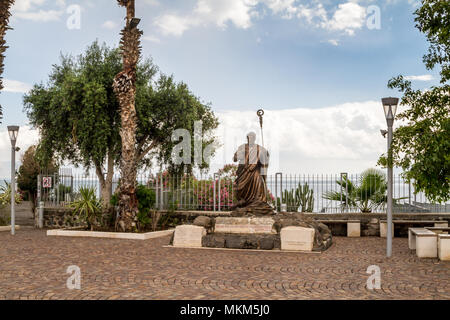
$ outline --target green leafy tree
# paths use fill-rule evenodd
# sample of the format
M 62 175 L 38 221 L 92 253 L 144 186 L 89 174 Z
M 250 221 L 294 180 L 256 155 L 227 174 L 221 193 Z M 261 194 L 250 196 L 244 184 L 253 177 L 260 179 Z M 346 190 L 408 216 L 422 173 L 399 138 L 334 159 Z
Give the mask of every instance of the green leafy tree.
M 84 53 L 76 58 L 62 55 L 60 65 L 54 65 L 47 84 L 37 84 L 24 98 L 25 109 L 32 125 L 40 129 L 41 139 L 37 149 L 38 158 L 45 164 L 52 159 L 68 160 L 85 168 L 95 168 L 101 189 L 102 204 L 105 208 L 109 206 L 112 192 L 112 180 L 115 168 L 118 164 L 121 156 L 121 139 L 119 134 L 121 125 L 120 110 L 116 95 L 113 90 L 113 79 L 122 69 L 121 55 L 118 49 L 112 49 L 94 42 Z M 172 76 L 158 75 L 158 68 L 150 60 L 140 61 L 137 67 L 136 86 L 136 109 L 137 115 L 135 167 L 152 165 L 155 161 L 168 166 L 174 171 L 186 170 L 185 166 L 174 167 L 169 160 L 174 144 L 171 140 L 173 129 L 184 128 L 193 133 L 193 121 L 203 120 L 203 145 L 212 144 L 215 140 L 213 131 L 219 124 L 209 105 L 204 104 L 190 92 L 186 84 L 175 82 Z
M 18 188 L 22 191 L 28 193 L 29 199 L 31 203 L 31 209 L 34 215 L 36 206 L 37 190 L 37 183 L 38 175 L 44 170 L 50 174 L 57 172 L 57 166 L 54 162 L 49 162 L 47 166 L 43 167 L 40 164 L 36 156 L 36 146 L 30 146 L 22 156 L 22 163 L 20 167 L 19 167 L 17 180 Z
M 450 199 L 450 89 L 448 82 L 450 78 L 450 1 L 423 0 L 422 5 L 415 13 L 416 27 L 425 34 L 430 44 L 429 52 L 422 58 L 429 71 L 440 65 L 441 85 L 432 87 L 428 90 L 414 90 L 411 83 L 402 76 L 395 77 L 389 81 L 388 87 L 392 89 L 396 88 L 403 93 L 401 104 L 408 107 L 396 117 L 405 123 L 395 130 L 392 145 L 392 159 L 387 159 L 386 154 L 380 158 L 379 164 L 386 166 L 389 161 L 394 165 L 402 168 L 407 181 L 413 182 L 416 192 L 424 192 L 427 198 L 432 201 L 443 202 Z

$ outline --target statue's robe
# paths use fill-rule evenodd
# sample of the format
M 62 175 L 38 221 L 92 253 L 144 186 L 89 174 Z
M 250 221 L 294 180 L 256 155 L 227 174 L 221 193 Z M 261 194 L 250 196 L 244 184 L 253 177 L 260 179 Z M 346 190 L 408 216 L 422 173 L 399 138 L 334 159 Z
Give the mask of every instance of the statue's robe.
M 238 203 L 238 207 L 244 207 L 252 203 L 259 202 L 267 202 L 267 196 L 266 179 L 269 156 L 268 151 L 262 146 L 255 144 L 251 145 L 245 144 L 240 146 L 234 156 L 234 161 L 239 162 L 237 172 L 237 177 L 235 181 L 235 185 L 236 195 Z

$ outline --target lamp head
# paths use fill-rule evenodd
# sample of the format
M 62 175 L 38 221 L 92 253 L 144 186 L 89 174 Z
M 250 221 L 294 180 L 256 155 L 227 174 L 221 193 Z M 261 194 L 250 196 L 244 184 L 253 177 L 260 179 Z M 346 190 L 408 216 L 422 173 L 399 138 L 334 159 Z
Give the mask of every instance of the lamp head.
M 10 139 L 12 143 L 16 141 L 18 136 L 19 128 L 19 126 L 9 126 L 7 127 Z
M 384 111 L 386 119 L 387 120 L 394 120 L 396 113 L 399 100 L 398 98 L 390 97 L 386 98 L 383 98 L 382 101 Z
M 133 18 L 130 20 L 130 24 L 129 25 L 131 29 L 136 28 L 140 22 L 141 19 L 137 18 Z

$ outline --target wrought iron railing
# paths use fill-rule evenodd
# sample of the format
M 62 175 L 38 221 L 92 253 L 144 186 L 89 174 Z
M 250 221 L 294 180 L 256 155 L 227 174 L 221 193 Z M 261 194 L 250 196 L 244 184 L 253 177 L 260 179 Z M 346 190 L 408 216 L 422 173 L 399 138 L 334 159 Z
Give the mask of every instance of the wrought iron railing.
M 269 202 L 279 211 L 295 212 L 299 211 L 322 213 L 368 212 L 385 212 L 387 181 L 378 177 L 366 177 L 359 174 L 312 174 L 308 175 L 277 173 L 268 175 L 266 179 Z M 159 174 L 138 174 L 137 182 L 153 190 L 155 195 L 155 208 L 163 210 L 229 211 L 236 202 L 234 194 L 234 178 L 229 176 L 211 175 L 185 175 L 171 176 L 166 173 Z M 40 201 L 44 201 L 45 206 L 64 206 L 74 200 L 80 187 L 94 188 L 100 198 L 101 192 L 98 177 L 94 174 L 74 174 L 69 170 L 65 169 L 57 173 L 44 173 L 39 177 Z M 450 203 L 434 203 L 428 200 L 422 192 L 415 193 L 413 183 L 407 183 L 400 175 L 396 175 L 393 182 L 394 204 L 394 212 L 432 212 L 436 213 L 445 212 L 450 212 Z M 113 176 L 112 193 L 116 191 L 120 180 L 119 176 Z

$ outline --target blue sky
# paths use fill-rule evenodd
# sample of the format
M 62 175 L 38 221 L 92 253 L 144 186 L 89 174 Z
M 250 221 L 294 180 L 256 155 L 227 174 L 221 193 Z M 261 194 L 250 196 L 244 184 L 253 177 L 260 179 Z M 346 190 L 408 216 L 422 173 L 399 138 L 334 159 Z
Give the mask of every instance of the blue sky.
M 280 120 L 271 124 L 274 131 L 292 116 L 302 114 L 302 123 L 306 125 L 309 120 L 304 117 L 314 111 L 336 121 L 329 129 L 340 126 L 334 107 L 341 105 L 340 112 L 345 113 L 350 103 L 355 108 L 373 108 L 382 96 L 399 95 L 386 87 L 387 81 L 399 73 L 413 78 L 415 87 L 423 89 L 437 83 L 437 73 L 426 70 L 421 61 L 428 47 L 425 37 L 414 27 L 413 14 L 418 1 L 412 0 L 172 0 L 136 0 L 137 8 L 136 15 L 142 19 L 140 28 L 144 30 L 143 56 L 152 57 L 163 73 L 175 75 L 176 79 L 187 83 L 193 92 L 206 102 L 210 102 L 221 118 L 223 127 L 231 127 L 231 122 L 237 118 L 248 119 L 239 113 L 263 108 L 273 111 Z M 46 80 L 53 64 L 58 62 L 60 53 L 79 54 L 96 39 L 112 46 L 117 45 L 125 11 L 112 0 L 17 0 L 10 25 L 15 29 L 7 33 L 8 48 L 6 55 L 4 76 L 7 89 L 0 94 L 0 102 L 4 109 L 4 119 L 0 131 L 4 133 L 6 125 L 15 124 L 26 126 L 28 121 L 23 111 L 22 96 L 31 85 Z M 355 156 L 355 161 L 361 160 L 361 167 L 376 163 L 377 155 L 385 148 L 385 141 L 379 138 L 372 154 Z M 365 115 L 354 113 L 354 117 L 363 116 L 369 119 L 373 113 L 377 123 L 360 123 L 361 127 L 377 130 L 376 125 L 383 126 L 381 106 L 374 111 L 363 111 Z M 75 4 L 81 10 L 80 29 L 68 29 L 67 23 Z M 367 21 L 374 15 L 366 10 L 374 6 L 380 10 L 380 28 L 368 28 Z M 29 131 L 24 145 L 37 139 L 35 132 Z M 302 155 L 314 164 L 314 155 L 306 152 Z M 292 165 L 281 165 L 295 170 L 295 159 Z M 309 170 L 319 172 L 320 168 L 312 166 Z M 351 147 L 343 142 L 341 148 Z M 374 133 L 367 134 L 368 142 Z M 251 114 L 248 121 L 254 121 Z

